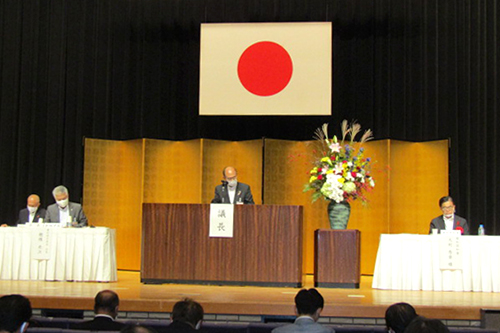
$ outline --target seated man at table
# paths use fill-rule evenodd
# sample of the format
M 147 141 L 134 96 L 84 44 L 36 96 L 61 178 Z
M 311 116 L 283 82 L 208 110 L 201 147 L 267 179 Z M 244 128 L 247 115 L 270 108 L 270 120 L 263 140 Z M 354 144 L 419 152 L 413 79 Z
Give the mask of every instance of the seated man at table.
M 29 222 L 39 222 L 39 220 L 44 218 L 46 214 L 46 210 L 40 206 L 40 197 L 35 194 L 31 194 L 27 199 L 27 207 L 20 210 L 19 214 L 19 218 L 17 224 Z
M 87 321 L 74 325 L 73 329 L 96 331 L 118 331 L 127 326 L 123 323 L 117 322 L 115 320 L 118 314 L 119 306 L 119 297 L 113 290 L 102 290 L 95 297 L 94 310 L 95 316 L 93 320 Z
M 189 298 L 185 298 L 174 305 L 171 316 L 172 323 L 164 329 L 159 331 L 162 333 L 168 333 L 195 332 L 200 329 L 203 318 L 204 312 L 203 307 L 197 302 Z
M 65 224 L 71 221 L 71 225 L 81 227 L 88 225 L 87 218 L 80 204 L 69 201 L 69 194 L 68 190 L 65 186 L 61 185 L 55 188 L 52 192 L 54 198 L 56 203 L 51 205 L 47 207 L 47 212 L 45 222 L 59 222 Z
M 430 224 L 430 228 L 429 233 L 432 233 L 432 229 L 437 229 L 439 233 L 442 230 L 460 230 L 462 235 L 469 235 L 469 227 L 467 221 L 463 218 L 455 214 L 455 206 L 453 200 L 450 196 L 444 196 L 439 201 L 439 206 L 443 213 L 443 215 L 437 217 L 432 220 Z
M 272 330 L 272 333 L 290 333 L 301 332 L 324 333 L 334 333 L 333 329 L 329 327 L 323 326 L 317 323 L 324 306 L 324 300 L 321 294 L 316 289 L 312 288 L 308 290 L 304 289 L 300 290 L 295 297 L 296 311 L 297 318 L 293 324 L 286 325 L 278 327 Z
M 21 295 L 8 295 L 0 298 L 0 333 L 23 333 L 27 331 L 32 314 L 32 308 L 29 299 Z
M 211 202 L 214 203 L 247 204 L 254 204 L 253 198 L 251 193 L 250 186 L 244 183 L 238 182 L 237 177 L 237 172 L 235 168 L 231 166 L 227 166 L 229 167 L 224 168 L 222 173 L 224 178 L 221 185 L 216 186 L 215 191 L 214 197 Z

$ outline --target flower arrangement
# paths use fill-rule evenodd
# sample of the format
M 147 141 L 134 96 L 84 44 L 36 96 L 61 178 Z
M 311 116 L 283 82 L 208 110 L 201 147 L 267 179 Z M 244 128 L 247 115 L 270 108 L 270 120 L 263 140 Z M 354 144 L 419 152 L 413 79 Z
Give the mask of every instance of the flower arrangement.
M 354 145 L 356 136 L 361 132 L 361 126 L 357 123 L 348 124 L 347 119 L 341 123 L 342 139 L 340 142 L 335 135 L 331 140 L 328 136 L 328 124 L 324 123 L 322 127 L 317 129 L 314 136 L 320 146 L 319 155 L 315 157 L 314 166 L 310 172 L 310 177 L 309 181 L 305 186 L 304 191 L 314 190 L 312 197 L 314 202 L 321 197 L 325 199 L 332 200 L 338 203 L 345 201 L 349 202 L 356 199 L 366 202 L 367 200 L 363 193 L 371 190 L 375 185 L 374 179 L 370 176 L 371 164 L 371 158 L 364 158 L 364 148 L 360 147 L 357 151 Z M 372 131 L 368 129 L 364 133 L 359 142 L 361 144 L 369 140 L 373 139 Z

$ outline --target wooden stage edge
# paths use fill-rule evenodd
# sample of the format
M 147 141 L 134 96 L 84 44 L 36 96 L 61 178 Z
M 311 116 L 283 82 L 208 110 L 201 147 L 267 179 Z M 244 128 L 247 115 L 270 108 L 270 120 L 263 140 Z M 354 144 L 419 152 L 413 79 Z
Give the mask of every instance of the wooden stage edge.
M 140 272 L 119 271 L 117 283 L 20 281 L 0 280 L 1 294 L 22 294 L 30 298 L 34 309 L 67 309 L 92 310 L 94 296 L 99 290 L 110 289 L 114 290 L 120 295 L 120 311 L 149 312 L 170 312 L 175 302 L 186 297 L 193 298 L 202 304 L 206 314 L 270 315 L 289 316 L 294 315 L 294 297 L 299 288 L 246 287 L 230 286 L 184 285 L 177 284 L 147 285 L 140 283 Z M 325 306 L 322 316 L 326 317 L 367 318 L 383 318 L 387 306 L 397 302 L 407 302 L 413 305 L 419 314 L 427 317 L 448 320 L 480 320 L 480 309 L 500 309 L 500 293 L 453 292 L 408 291 L 380 290 L 371 288 L 372 276 L 362 276 L 359 289 L 340 289 L 318 288 L 325 299 Z M 313 276 L 307 276 L 304 288 L 313 288 Z

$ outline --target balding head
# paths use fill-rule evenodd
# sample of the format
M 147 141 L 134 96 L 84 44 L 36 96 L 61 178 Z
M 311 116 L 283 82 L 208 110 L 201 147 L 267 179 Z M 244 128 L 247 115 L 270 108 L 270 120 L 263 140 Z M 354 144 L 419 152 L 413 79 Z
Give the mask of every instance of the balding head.
M 39 196 L 35 194 L 31 194 L 27 199 L 27 206 L 32 207 L 36 207 L 37 209 L 40 205 L 40 200 Z
M 103 290 L 98 293 L 95 298 L 94 310 L 95 314 L 105 314 L 111 316 L 115 319 L 118 313 L 119 299 L 118 295 L 112 290 Z
M 229 181 L 237 177 L 237 172 L 235 168 L 231 166 L 227 166 L 227 167 L 223 169 L 223 175 L 226 181 Z

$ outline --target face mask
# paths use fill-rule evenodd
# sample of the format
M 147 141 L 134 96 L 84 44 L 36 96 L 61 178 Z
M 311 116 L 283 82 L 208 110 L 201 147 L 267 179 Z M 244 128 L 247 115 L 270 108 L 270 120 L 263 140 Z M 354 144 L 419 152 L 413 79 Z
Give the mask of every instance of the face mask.
M 57 205 L 62 208 L 65 208 L 68 204 L 69 200 L 67 199 L 62 200 L 56 201 Z
M 35 207 L 27 206 L 27 208 L 30 214 L 34 214 L 37 210 L 38 207 Z
M 228 181 L 228 187 L 231 189 L 235 189 L 237 184 L 237 180 L 235 179 Z

